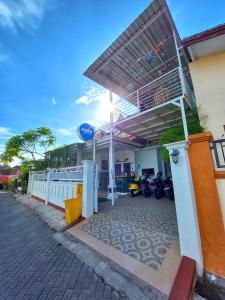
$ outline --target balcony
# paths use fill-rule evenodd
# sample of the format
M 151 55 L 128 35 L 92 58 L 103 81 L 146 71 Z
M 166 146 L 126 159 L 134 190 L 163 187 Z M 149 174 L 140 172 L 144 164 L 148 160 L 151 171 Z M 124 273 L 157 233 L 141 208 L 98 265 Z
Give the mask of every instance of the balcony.
M 169 72 L 157 79 L 153 81 L 127 96 L 123 98 L 117 98 L 114 103 L 114 114 L 113 118 L 115 124 L 130 117 L 151 109 L 161 105 L 169 101 L 179 98 L 183 94 L 182 89 L 181 81 L 179 73 L 179 69 L 178 67 L 173 70 Z
M 178 33 L 165 0 L 154 0 L 146 9 L 87 69 L 84 74 L 86 76 L 108 90 L 115 95 L 113 121 L 114 125 L 120 130 L 132 135 L 138 136 L 144 139 L 151 140 L 159 139 L 161 132 L 166 128 L 176 125 L 178 120 L 182 119 L 186 130 L 185 134 L 187 137 L 187 129 L 184 108 L 185 105 L 194 106 L 194 99 L 191 87 L 191 81 L 188 66 L 189 59 L 182 46 L 181 40 Z

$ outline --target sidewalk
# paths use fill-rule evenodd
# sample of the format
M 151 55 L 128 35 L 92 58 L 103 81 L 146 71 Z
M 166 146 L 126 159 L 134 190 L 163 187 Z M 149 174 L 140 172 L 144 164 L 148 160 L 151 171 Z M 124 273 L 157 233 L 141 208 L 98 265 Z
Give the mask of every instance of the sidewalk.
M 50 206 L 45 205 L 42 203 L 34 199 L 29 195 L 25 194 L 13 194 L 16 199 L 30 208 L 39 216 L 41 220 L 45 223 L 52 229 L 57 232 L 61 230 L 67 225 L 64 218 L 64 213 Z

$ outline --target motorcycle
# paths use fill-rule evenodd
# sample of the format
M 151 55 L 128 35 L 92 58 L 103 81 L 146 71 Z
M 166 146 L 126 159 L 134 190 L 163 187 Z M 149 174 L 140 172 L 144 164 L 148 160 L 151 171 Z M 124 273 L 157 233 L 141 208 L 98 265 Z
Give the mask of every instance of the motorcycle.
M 164 184 L 162 178 L 162 172 L 159 171 L 157 174 L 156 178 L 153 180 L 155 185 L 152 184 L 151 186 L 153 187 L 154 186 L 154 193 L 156 198 L 156 199 L 160 199 L 160 198 L 164 197 L 165 193 L 164 188 Z
M 142 195 L 146 198 L 152 195 L 153 192 L 152 191 L 149 186 L 149 179 L 146 177 L 142 179 L 140 185 L 140 187 L 142 191 Z
M 174 200 L 174 192 L 172 179 L 173 178 L 169 177 L 164 181 L 164 190 L 165 192 L 167 197 L 172 201 Z
M 130 192 L 132 197 L 134 197 L 138 195 L 142 195 L 142 191 L 140 187 L 141 177 L 135 177 L 130 184 L 129 183 L 128 189 Z

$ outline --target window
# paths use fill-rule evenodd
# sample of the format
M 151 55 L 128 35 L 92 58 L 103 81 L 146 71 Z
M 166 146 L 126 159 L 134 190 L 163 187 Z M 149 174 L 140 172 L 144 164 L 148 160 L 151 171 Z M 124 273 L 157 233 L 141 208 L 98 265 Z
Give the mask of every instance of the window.
M 154 168 L 145 168 L 147 169 L 142 169 L 142 175 L 145 176 L 154 176 L 155 175 Z
M 117 163 L 119 164 L 115 164 L 115 176 L 121 176 L 122 175 L 121 168 L 121 163 Z
M 124 163 L 124 175 L 126 176 L 130 176 L 131 172 L 131 164 L 129 163 Z
M 108 160 L 102 160 L 102 170 L 108 170 Z

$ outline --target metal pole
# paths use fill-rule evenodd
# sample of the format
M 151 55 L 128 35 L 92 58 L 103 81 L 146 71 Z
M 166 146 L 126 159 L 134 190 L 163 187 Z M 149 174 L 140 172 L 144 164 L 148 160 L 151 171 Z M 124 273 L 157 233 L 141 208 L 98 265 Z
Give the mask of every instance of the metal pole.
M 94 127 L 94 131 L 93 144 L 93 161 L 97 160 L 96 159 L 96 147 L 95 134 L 95 129 Z
M 181 60 L 178 46 L 175 32 L 173 30 L 173 34 L 175 46 L 177 54 L 179 66 L 179 72 L 181 83 L 182 91 L 183 95 L 186 94 L 186 88 L 185 84 L 184 77 Z M 188 132 L 186 116 L 185 112 L 184 103 L 183 97 L 181 98 L 180 99 L 180 105 L 182 117 L 183 127 L 184 131 L 185 139 L 188 140 Z
M 114 206 L 114 167 L 113 150 L 113 111 L 111 108 L 110 113 L 110 149 L 109 153 L 110 169 L 110 177 L 109 175 L 110 180 L 109 184 L 111 188 L 112 205 Z M 113 103 L 111 88 L 111 83 L 110 81 L 109 97 L 110 103 L 110 107 L 112 107 Z
M 185 140 L 188 140 L 188 131 L 186 117 L 184 106 L 184 102 L 183 98 L 180 98 L 180 105 L 182 117 L 183 126 L 185 138 Z
M 179 72 L 181 83 L 181 84 L 183 95 L 186 94 L 187 94 L 186 89 L 184 78 L 184 76 L 182 66 L 179 50 L 178 46 L 175 32 L 173 30 L 173 35 L 176 51 L 178 60 L 179 68 Z

